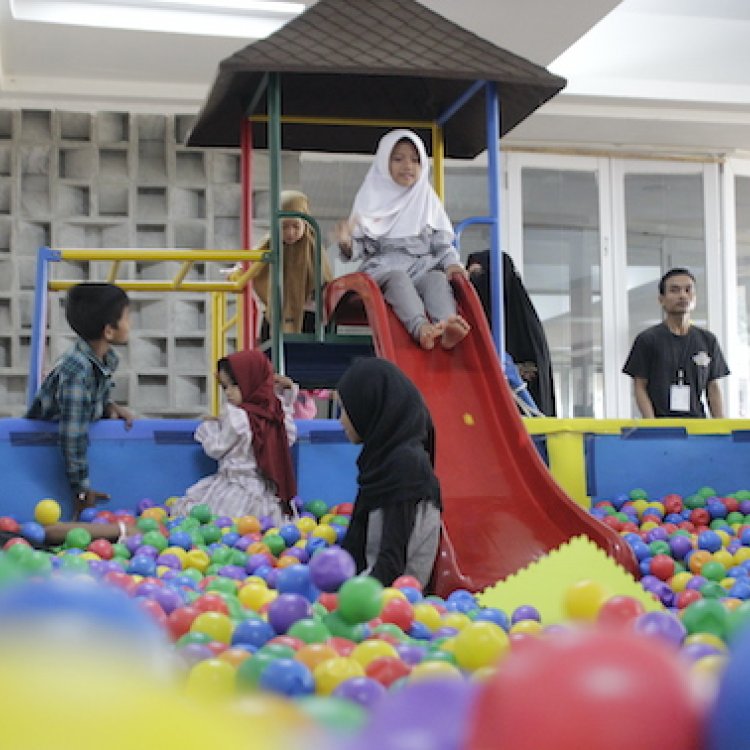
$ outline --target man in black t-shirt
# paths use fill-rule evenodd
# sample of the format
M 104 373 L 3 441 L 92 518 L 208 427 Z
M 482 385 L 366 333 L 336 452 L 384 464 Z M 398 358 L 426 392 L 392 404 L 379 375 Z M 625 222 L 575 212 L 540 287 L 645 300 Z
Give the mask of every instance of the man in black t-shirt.
M 686 417 L 705 418 L 704 394 L 712 417 L 721 419 L 724 415 L 723 402 L 718 380 L 728 375 L 729 371 L 716 337 L 711 332 L 691 324 L 690 315 L 696 302 L 695 277 L 688 269 L 676 268 L 666 272 L 659 283 L 659 300 L 665 313 L 665 321 L 642 332 L 636 338 L 622 371 L 634 378 L 634 394 L 639 410 L 644 418 L 665 417 Z

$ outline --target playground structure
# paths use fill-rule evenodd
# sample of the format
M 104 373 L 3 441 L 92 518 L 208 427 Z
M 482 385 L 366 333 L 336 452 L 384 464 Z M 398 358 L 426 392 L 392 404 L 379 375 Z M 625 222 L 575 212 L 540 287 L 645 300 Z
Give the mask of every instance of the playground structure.
M 126 290 L 203 291 L 212 293 L 213 333 L 211 365 L 224 352 L 226 329 L 236 323 L 238 348 L 252 346 L 255 322 L 247 278 L 248 262 L 271 261 L 274 286 L 280 289 L 283 261 L 278 219 L 281 184 L 281 144 L 300 150 L 342 150 L 371 153 L 377 136 L 391 127 L 409 127 L 420 132 L 431 147 L 436 190 L 443 194 L 443 157 L 473 157 L 488 146 L 488 216 L 473 218 L 490 226 L 492 268 L 499 271 L 499 137 L 563 87 L 561 79 L 454 26 L 417 3 L 323 0 L 271 37 L 245 49 L 222 64 L 219 76 L 187 144 L 242 146 L 243 245 L 251 244 L 252 145 L 268 146 L 270 167 L 271 254 L 267 258 L 251 251 L 89 250 L 44 250 L 40 253 L 29 393 L 33 395 L 40 378 L 47 289 L 65 289 L 71 282 L 49 279 L 48 263 L 61 259 L 112 261 L 109 280 L 116 284 L 118 263 L 126 259 L 175 260 L 182 264 L 174 280 L 162 282 L 121 282 Z M 270 354 L 275 366 L 305 386 L 332 385 L 352 358 L 371 351 L 398 364 L 415 382 L 429 405 L 438 434 L 436 469 L 443 489 L 445 532 L 436 571 L 436 588 L 441 596 L 459 586 L 477 591 L 520 569 L 576 535 L 585 534 L 635 574 L 633 554 L 617 534 L 593 518 L 555 483 L 529 436 L 503 377 L 498 351 L 502 351 L 502 304 L 493 305 L 494 342 L 474 289 L 464 280 L 455 286 L 459 310 L 472 326 L 472 333 L 454 352 L 425 352 L 414 345 L 372 281 L 359 273 L 337 279 L 327 287 L 324 306 L 319 293 L 316 333 L 285 338 L 279 325 L 281 301 L 277 293 L 270 308 L 271 331 Z M 401 46 L 433 70 L 387 70 L 386 53 L 365 72 L 361 57 L 337 45 L 321 48 L 321 34 L 335 36 L 336 26 L 353 20 L 370 15 L 369 28 L 382 35 L 373 46 L 398 32 Z M 233 277 L 221 282 L 191 282 L 186 279 L 192 263 L 208 260 L 240 264 Z M 468 53 L 446 62 L 444 50 L 435 51 L 416 30 L 426 25 Z M 355 341 L 337 336 L 336 323 L 352 315 L 371 328 L 372 344 L 361 336 Z M 272 52 L 302 38 L 306 40 L 301 53 L 280 63 Z M 326 50 L 325 65 L 312 67 L 304 52 Z M 238 294 L 233 317 L 226 314 L 225 293 Z M 501 274 L 493 272 L 495 299 L 501 299 Z M 476 56 L 481 53 L 486 61 L 476 70 Z M 396 118 L 388 111 L 399 103 Z M 282 98 L 291 115 L 282 113 Z

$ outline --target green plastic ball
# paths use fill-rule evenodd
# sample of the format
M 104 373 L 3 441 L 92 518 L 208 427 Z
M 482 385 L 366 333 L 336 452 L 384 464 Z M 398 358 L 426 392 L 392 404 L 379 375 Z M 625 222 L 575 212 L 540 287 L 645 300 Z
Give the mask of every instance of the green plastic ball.
M 374 578 L 367 576 L 358 576 L 345 581 L 338 593 L 338 611 L 343 619 L 352 624 L 367 622 L 380 614 L 383 604 L 382 596 L 383 590 L 382 584 Z

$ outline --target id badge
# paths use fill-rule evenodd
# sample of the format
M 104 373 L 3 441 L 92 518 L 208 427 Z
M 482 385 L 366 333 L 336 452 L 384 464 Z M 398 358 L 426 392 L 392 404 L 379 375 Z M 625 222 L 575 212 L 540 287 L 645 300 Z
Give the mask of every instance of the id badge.
M 672 384 L 670 387 L 670 410 L 677 412 L 690 412 L 690 389 L 688 385 L 680 384 Z

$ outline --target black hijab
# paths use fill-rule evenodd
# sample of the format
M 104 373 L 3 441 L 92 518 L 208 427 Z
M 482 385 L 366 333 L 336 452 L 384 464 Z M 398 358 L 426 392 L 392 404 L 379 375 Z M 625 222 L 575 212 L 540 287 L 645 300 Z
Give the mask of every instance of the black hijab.
M 366 358 L 355 361 L 342 377 L 337 386 L 339 398 L 363 444 L 363 448 L 357 462 L 359 471 L 357 505 L 368 511 L 388 505 L 408 501 L 428 500 L 441 508 L 439 483 L 434 473 L 434 430 L 428 409 L 415 385 L 393 363 L 377 358 Z

